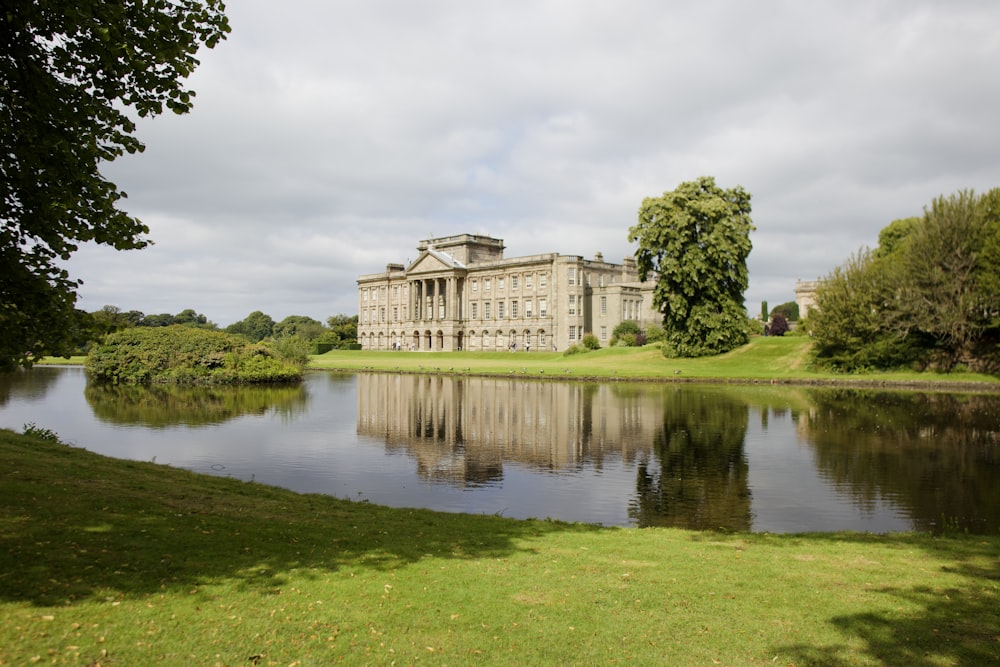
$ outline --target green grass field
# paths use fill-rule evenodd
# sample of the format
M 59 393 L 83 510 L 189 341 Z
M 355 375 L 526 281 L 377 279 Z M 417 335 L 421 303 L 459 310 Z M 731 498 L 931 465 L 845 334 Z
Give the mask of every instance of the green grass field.
M 639 348 L 609 348 L 573 355 L 549 352 L 438 352 L 334 351 L 312 358 L 309 369 L 364 370 L 398 372 L 494 374 L 546 378 L 586 378 L 660 380 L 759 381 L 856 384 L 910 384 L 914 383 L 959 384 L 1000 384 L 1000 378 L 972 373 L 943 374 L 910 372 L 892 372 L 861 374 L 842 374 L 818 372 L 810 369 L 811 340 L 805 336 L 755 337 L 749 344 L 722 355 L 692 359 L 666 359 L 656 345 Z
M 781 535 L 700 533 L 671 529 L 623 529 L 389 508 L 290 491 L 151 464 L 114 460 L 43 439 L 0 431 L 0 665 L 375 665 L 548 665 L 589 664 L 750 665 L 983 665 L 1000 663 L 1000 537 L 836 534 Z

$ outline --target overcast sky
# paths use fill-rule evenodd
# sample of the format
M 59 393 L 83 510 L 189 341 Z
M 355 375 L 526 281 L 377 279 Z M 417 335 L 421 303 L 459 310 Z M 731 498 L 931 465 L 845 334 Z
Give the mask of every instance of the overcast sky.
M 773 305 L 794 299 L 795 280 L 824 276 L 862 246 L 876 244 L 878 231 L 894 219 L 920 214 L 934 197 L 969 188 L 982 191 L 1000 184 L 1000 1 L 668 2 L 664 0 L 440 1 L 231 0 L 227 5 L 233 33 L 215 49 L 200 52 L 201 65 L 189 83 L 198 92 L 192 113 L 140 122 L 138 133 L 148 150 L 110 164 L 104 173 L 129 194 L 124 207 L 149 225 L 155 246 L 130 253 L 85 246 L 68 265 L 74 277 L 85 280 L 78 306 L 92 312 L 107 304 L 151 314 L 193 309 L 224 327 L 259 309 L 278 321 L 289 315 L 357 314 L 356 277 L 415 259 L 419 239 L 473 232 L 505 239 L 507 257 L 550 252 L 620 261 L 636 251 L 626 238 L 642 200 L 707 174 L 723 187 L 741 186 L 751 194 L 754 225 L 747 309 L 757 315 L 762 299 Z

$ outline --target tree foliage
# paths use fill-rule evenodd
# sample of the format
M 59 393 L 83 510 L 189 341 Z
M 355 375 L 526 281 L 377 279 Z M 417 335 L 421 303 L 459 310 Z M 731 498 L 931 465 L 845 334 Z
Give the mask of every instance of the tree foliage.
M 749 235 L 752 230 L 750 195 L 738 186 L 731 189 L 721 189 L 710 176 L 680 184 L 676 190 L 645 199 L 640 207 L 637 224 L 629 229 L 629 242 L 639 241 L 636 257 L 641 280 L 655 276 L 654 305 L 662 312 L 665 334 L 664 353 L 670 356 L 695 357 L 725 352 L 747 342 L 747 318 L 744 306 L 744 293 L 748 285 L 747 258 L 752 247 Z
M 783 316 L 788 322 L 798 321 L 800 313 L 798 304 L 794 301 L 790 301 L 776 306 L 771 310 L 769 314 L 765 314 L 765 317 L 769 316 L 772 317 L 779 314 Z
M 275 338 L 295 337 L 307 341 L 313 341 L 324 333 L 324 327 L 322 323 L 308 316 L 292 315 L 285 318 L 274 326 L 273 334 Z
M 6 3 L 0 17 L 0 169 L 0 327 L 4 331 L 0 366 L 30 363 L 30 354 L 63 353 L 73 345 L 82 314 L 74 308 L 78 283 L 55 263 L 68 258 L 82 242 L 94 242 L 122 250 L 146 247 L 148 227 L 118 207 L 125 193 L 101 175 L 100 165 L 144 148 L 134 136 L 136 115 L 143 117 L 160 114 L 165 107 L 179 114 L 190 110 L 194 93 L 181 84 L 199 62 L 194 56 L 201 45 L 213 47 L 230 31 L 221 0 L 160 0 L 107 2 L 100 0 L 50 0 Z
M 268 315 L 260 311 L 254 311 L 248 315 L 245 319 L 226 327 L 226 332 L 230 333 L 243 335 L 253 342 L 258 342 L 263 340 L 272 336 L 274 332 L 275 324 L 274 320 Z
M 895 221 L 881 232 L 879 249 L 861 251 L 823 280 L 817 292 L 817 310 L 810 318 L 819 362 L 848 370 L 930 365 L 947 371 L 960 363 L 984 372 L 1000 369 L 1000 291 L 1000 189 L 995 189 L 981 197 L 968 190 L 934 200 L 922 217 Z

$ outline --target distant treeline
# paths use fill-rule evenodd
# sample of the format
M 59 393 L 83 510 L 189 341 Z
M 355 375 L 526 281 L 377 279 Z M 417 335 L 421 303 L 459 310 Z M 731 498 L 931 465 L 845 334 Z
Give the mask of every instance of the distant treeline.
M 291 315 L 276 323 L 269 315 L 256 310 L 242 320 L 222 328 L 203 315 L 192 309 L 186 309 L 174 315 L 166 313 L 148 315 L 136 310 L 124 311 L 113 305 L 106 305 L 101 309 L 88 314 L 91 342 L 88 348 L 103 339 L 109 334 L 137 327 L 165 327 L 178 325 L 242 335 L 252 342 L 295 338 L 308 343 L 315 349 L 322 350 L 351 348 L 357 344 L 357 315 L 332 315 L 324 323 L 307 316 Z

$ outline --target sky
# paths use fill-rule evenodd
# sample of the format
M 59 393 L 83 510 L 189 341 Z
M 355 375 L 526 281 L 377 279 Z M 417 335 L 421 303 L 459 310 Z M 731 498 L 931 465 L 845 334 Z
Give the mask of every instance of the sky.
M 860 249 L 877 244 L 878 231 L 895 219 L 918 215 L 938 196 L 1000 186 L 1000 2 L 965 0 L 674 2 L 662 0 L 284 0 L 231 0 L 226 5 L 233 33 L 215 49 L 199 51 L 200 66 L 187 82 L 197 93 L 193 112 L 141 120 L 137 132 L 147 151 L 107 164 L 102 172 L 129 195 L 123 207 L 149 225 L 153 247 L 127 252 L 84 245 L 66 265 L 83 282 L 77 306 L 91 312 L 108 305 L 153 314 L 193 309 L 223 327 L 259 310 L 278 321 L 292 314 L 324 320 L 335 314 L 357 314 L 357 276 L 415 260 L 420 239 L 466 233 L 504 238 L 507 257 L 553 252 L 619 262 L 637 250 L 627 239 L 642 201 L 705 175 L 724 188 L 741 186 L 752 195 L 753 225 L 746 306 L 750 314 L 794 299 L 795 281 L 822 278 Z

